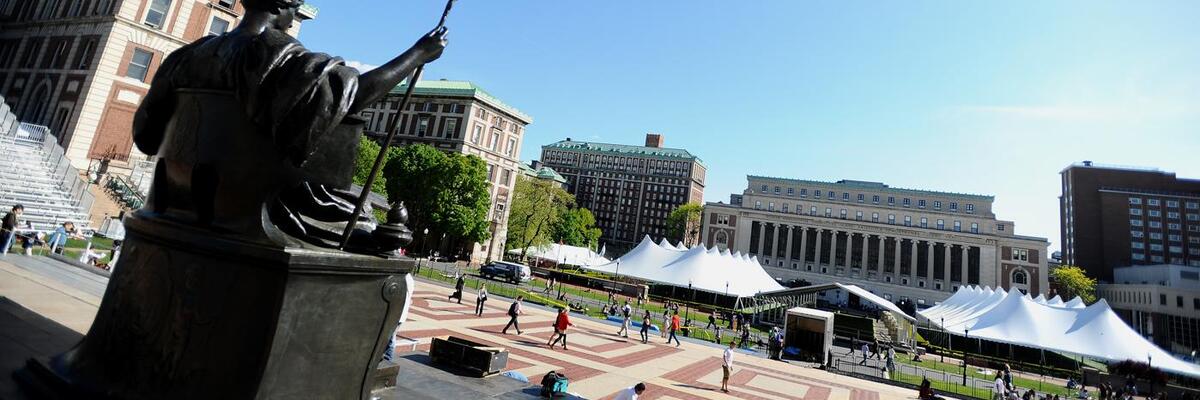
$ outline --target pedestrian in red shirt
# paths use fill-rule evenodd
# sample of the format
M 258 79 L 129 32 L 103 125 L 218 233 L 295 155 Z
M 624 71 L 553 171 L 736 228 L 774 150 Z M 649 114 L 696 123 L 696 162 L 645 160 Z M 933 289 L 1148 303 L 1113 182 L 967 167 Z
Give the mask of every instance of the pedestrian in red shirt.
M 567 351 L 567 345 L 566 332 L 569 326 L 574 326 L 569 320 L 568 312 L 569 308 L 561 308 L 556 318 L 555 325 L 554 323 L 555 332 L 552 336 L 552 342 L 548 342 L 548 345 L 552 348 L 561 340 L 563 349 Z
M 676 347 L 679 347 L 681 344 L 677 336 L 677 332 L 680 328 L 680 318 L 678 314 L 678 310 L 675 310 L 672 316 L 670 326 L 670 331 L 668 339 L 667 344 L 670 344 L 673 339 L 676 343 Z

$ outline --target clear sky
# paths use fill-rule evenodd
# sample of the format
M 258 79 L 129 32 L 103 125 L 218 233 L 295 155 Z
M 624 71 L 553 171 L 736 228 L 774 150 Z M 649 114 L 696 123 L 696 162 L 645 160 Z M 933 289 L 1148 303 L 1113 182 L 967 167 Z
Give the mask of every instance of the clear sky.
M 706 201 L 724 201 L 745 188 L 747 174 L 826 180 L 849 179 L 879 181 L 890 186 L 995 195 L 997 216 L 1016 222 L 1017 234 L 1047 237 L 1058 250 L 1059 171 L 1076 160 L 1155 167 L 1200 179 L 1200 1 L 1105 2 L 1097 1 L 758 1 L 666 0 L 660 1 L 460 0 L 449 19 L 450 43 L 442 59 L 428 67 L 426 79 L 470 80 L 535 118 L 523 143 L 522 160 L 537 159 L 541 146 L 564 138 L 640 145 L 646 132 L 664 133 L 667 147 L 683 147 L 702 158 L 708 167 Z M 380 65 L 401 52 L 435 24 L 444 3 L 437 0 L 309 1 L 320 8 L 319 18 L 304 25 L 300 37 L 310 48 L 369 65 Z

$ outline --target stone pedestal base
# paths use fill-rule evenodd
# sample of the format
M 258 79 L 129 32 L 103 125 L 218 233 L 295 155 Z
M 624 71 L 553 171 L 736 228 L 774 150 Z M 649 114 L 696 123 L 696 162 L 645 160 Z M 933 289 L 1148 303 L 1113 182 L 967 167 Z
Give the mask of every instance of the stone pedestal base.
M 316 249 L 273 248 L 225 238 L 219 233 L 133 216 L 126 217 L 126 242 L 91 331 L 72 350 L 50 359 L 32 360 L 20 375 L 29 388 L 48 398 L 177 399 L 271 399 L 278 398 L 337 399 L 369 398 L 381 356 L 412 293 L 411 259 L 389 259 Z

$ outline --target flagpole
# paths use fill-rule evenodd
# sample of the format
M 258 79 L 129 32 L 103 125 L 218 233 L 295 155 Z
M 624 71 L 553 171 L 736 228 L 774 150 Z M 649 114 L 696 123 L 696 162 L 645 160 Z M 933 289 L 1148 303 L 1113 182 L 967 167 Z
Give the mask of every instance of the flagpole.
M 400 128 L 401 123 L 396 123 L 388 133 L 374 162 L 372 169 L 363 185 L 362 191 L 356 203 L 355 208 L 342 234 L 338 249 L 343 251 L 348 243 L 369 195 L 386 158 L 389 148 Z M 397 119 L 399 119 L 409 102 L 426 64 L 422 62 L 408 79 L 408 86 L 400 103 Z M 433 31 L 437 31 L 443 28 L 449 13 L 456 0 L 448 0 L 437 26 Z

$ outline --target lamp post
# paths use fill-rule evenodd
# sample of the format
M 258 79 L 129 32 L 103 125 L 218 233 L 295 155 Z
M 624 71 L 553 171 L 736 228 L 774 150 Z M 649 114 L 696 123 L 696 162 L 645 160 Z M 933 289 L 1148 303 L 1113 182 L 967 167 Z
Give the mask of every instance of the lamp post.
M 426 246 L 429 229 L 425 227 L 423 230 L 421 250 L 422 253 L 427 256 L 427 250 Z M 421 259 L 419 257 L 417 260 L 417 266 L 418 274 L 420 271 L 421 263 Z
M 966 386 L 967 384 L 967 370 L 966 353 L 964 349 L 964 353 L 961 361 L 962 365 L 962 371 L 963 385 Z M 969 335 L 969 329 L 964 328 L 964 338 L 967 338 Z
M 689 280 L 689 290 L 690 294 L 689 297 L 689 302 L 685 306 L 685 322 L 690 320 L 690 304 L 694 299 L 694 290 L 691 289 L 693 285 L 691 280 Z
M 1150 396 L 1154 396 L 1154 374 L 1151 372 L 1152 368 L 1152 356 L 1148 354 L 1147 356 L 1148 362 L 1147 368 L 1150 382 Z

